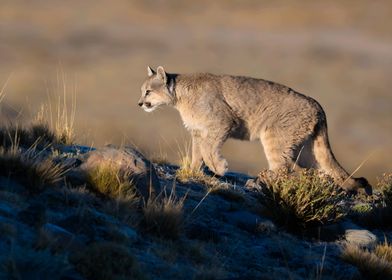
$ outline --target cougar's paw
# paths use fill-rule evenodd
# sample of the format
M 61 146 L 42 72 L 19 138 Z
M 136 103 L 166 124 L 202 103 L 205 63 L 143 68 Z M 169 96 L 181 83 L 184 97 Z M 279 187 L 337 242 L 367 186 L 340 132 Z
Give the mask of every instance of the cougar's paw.
M 227 161 L 223 159 L 217 162 L 215 162 L 214 166 L 212 166 L 210 167 L 211 171 L 215 173 L 215 174 L 220 176 L 224 176 L 224 175 L 228 170 L 228 165 Z

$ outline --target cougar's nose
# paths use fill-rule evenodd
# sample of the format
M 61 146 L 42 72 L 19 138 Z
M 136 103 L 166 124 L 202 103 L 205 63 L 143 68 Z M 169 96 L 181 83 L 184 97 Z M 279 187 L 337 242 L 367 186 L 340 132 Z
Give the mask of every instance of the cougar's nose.
M 138 102 L 138 106 L 140 106 L 140 108 L 143 104 L 143 102 Z

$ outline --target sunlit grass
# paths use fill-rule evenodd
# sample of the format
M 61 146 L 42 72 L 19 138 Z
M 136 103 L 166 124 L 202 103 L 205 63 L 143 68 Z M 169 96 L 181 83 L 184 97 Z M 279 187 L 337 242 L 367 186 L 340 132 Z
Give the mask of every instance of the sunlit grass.
M 374 251 L 370 251 L 366 249 L 362 249 L 355 245 L 346 245 L 343 250 L 341 257 L 343 260 L 357 267 L 363 276 L 367 279 L 373 279 L 377 280 L 390 279 L 392 278 L 392 263 L 390 258 L 392 249 L 389 244 L 383 244 L 377 246 Z
M 136 189 L 133 183 L 130 179 L 129 174 L 120 170 L 119 166 L 111 162 L 107 162 L 98 166 L 91 170 L 88 170 L 86 174 L 87 183 L 90 189 L 101 194 L 111 197 L 111 198 L 136 197 Z
M 47 103 L 42 105 L 38 113 L 35 118 L 34 122 L 48 126 L 53 132 L 58 143 L 61 144 L 70 145 L 74 143 L 75 139 L 75 132 L 74 130 L 75 126 L 76 104 L 76 84 L 74 83 L 71 89 L 71 93 L 68 85 L 66 75 L 61 71 L 57 71 L 57 86 L 55 90 L 55 96 L 53 101 L 53 96 L 48 93 L 48 99 Z

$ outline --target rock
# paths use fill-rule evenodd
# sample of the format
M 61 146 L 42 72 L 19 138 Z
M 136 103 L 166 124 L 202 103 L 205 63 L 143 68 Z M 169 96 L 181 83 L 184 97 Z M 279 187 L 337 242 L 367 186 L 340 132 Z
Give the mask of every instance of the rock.
M 83 243 L 78 240 L 75 235 L 61 227 L 50 223 L 45 223 L 47 224 L 43 225 L 41 229 L 45 237 L 46 241 L 50 246 L 51 248 L 72 250 L 70 251 L 78 250 L 84 246 Z
M 42 226 L 46 221 L 46 209 L 44 205 L 40 203 L 33 203 L 25 209 L 21 211 L 17 214 L 17 216 L 19 220 L 27 225 L 32 226 L 38 228 Z
M 15 212 L 14 208 L 12 208 L 8 205 L 4 203 L 0 203 L 0 216 L 9 217 L 13 217 L 15 216 Z
M 152 198 L 161 192 L 160 183 L 153 165 L 150 161 L 145 158 L 142 154 L 132 147 L 117 148 L 110 146 L 106 146 L 106 147 L 92 151 L 87 154 L 84 163 L 79 167 L 85 171 L 93 170 L 103 164 L 114 164 L 118 166 L 121 172 L 125 174 L 129 174 L 129 179 L 133 181 L 140 195 L 147 201 L 150 197 L 151 194 Z
M 376 235 L 375 235 L 369 231 L 364 229 L 350 229 L 345 231 L 345 238 L 347 243 L 352 244 L 358 246 L 362 248 L 366 248 L 370 249 L 374 247 L 377 243 L 377 239 Z
M 67 145 L 59 145 L 55 147 L 56 149 L 61 151 L 61 153 L 81 154 L 84 154 L 89 152 L 95 150 L 95 148 L 87 146 L 75 145 L 65 146 Z
M 239 227 L 240 228 L 250 232 L 262 231 L 267 228 L 268 226 L 269 230 L 274 230 L 274 226 L 273 223 L 257 215 L 247 211 L 239 210 L 240 211 L 227 212 L 223 214 L 226 221 L 231 224 Z M 264 224 L 264 229 L 263 227 Z M 258 227 L 261 226 L 260 228 Z
M 228 172 L 221 178 L 224 180 L 234 185 L 242 186 L 246 185 L 247 181 L 250 180 L 254 179 L 254 178 L 245 174 L 234 172 Z
M 119 225 L 117 226 L 113 226 L 109 228 L 105 228 L 103 233 L 103 237 L 105 240 L 109 240 L 117 242 L 117 243 L 134 242 L 138 239 L 138 235 L 136 231 L 131 228 L 127 227 L 129 226 L 123 226 Z
M 186 235 L 189 239 L 194 239 L 208 242 L 213 241 L 211 242 L 218 243 L 220 240 L 220 234 L 216 231 L 206 226 L 199 224 L 192 224 L 187 228 Z
M 256 229 L 257 232 L 260 233 L 270 233 L 278 231 L 274 223 L 271 221 L 267 219 L 263 219 L 262 221 L 258 222 Z

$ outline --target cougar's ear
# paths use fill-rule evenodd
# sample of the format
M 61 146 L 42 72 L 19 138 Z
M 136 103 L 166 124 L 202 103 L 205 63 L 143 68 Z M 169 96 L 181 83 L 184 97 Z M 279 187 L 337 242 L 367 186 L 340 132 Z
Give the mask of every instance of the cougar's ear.
M 165 71 L 163 67 L 161 66 L 160 65 L 157 69 L 157 78 L 161 80 L 166 83 L 167 81 L 167 76 Z
M 149 77 L 153 76 L 156 72 L 149 66 L 147 68 L 148 75 Z

